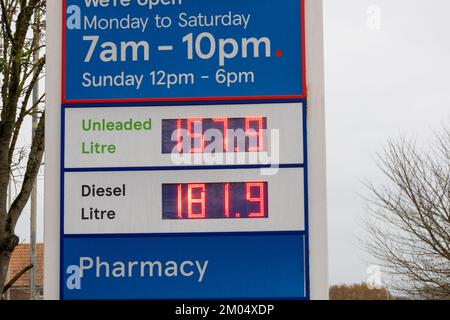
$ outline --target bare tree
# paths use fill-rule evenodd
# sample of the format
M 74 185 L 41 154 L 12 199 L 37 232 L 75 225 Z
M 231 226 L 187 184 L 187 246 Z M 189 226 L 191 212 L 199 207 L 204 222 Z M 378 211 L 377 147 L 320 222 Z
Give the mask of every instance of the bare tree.
M 330 287 L 329 292 L 330 300 L 388 300 L 392 299 L 391 295 L 388 290 L 384 288 L 374 289 L 370 288 L 365 282 L 360 284 L 344 285 L 334 285 Z
M 450 299 L 450 121 L 436 134 L 428 152 L 419 149 L 416 142 L 404 138 L 389 142 L 384 152 L 378 156 L 378 164 L 386 179 L 386 183 L 379 188 L 371 184 L 367 184 L 371 195 L 368 200 L 369 217 L 363 223 L 369 234 L 369 240 L 365 243 L 369 253 L 390 275 L 393 289 L 409 296 L 426 299 Z
M 44 20 L 34 17 L 44 17 L 45 0 L 0 0 L 1 9 L 0 60 L 1 113 L 0 126 L 0 297 L 3 292 L 11 255 L 19 240 L 15 232 L 17 222 L 29 198 L 42 161 L 44 149 L 44 131 L 45 115 L 41 108 L 42 97 L 35 103 L 31 102 L 33 88 L 43 75 L 45 63 L 45 55 L 37 61 L 33 60 L 34 53 L 42 48 L 45 26 Z M 17 145 L 18 141 L 25 119 L 30 116 L 39 117 L 39 123 L 33 140 L 25 155 L 24 149 Z M 8 194 L 8 187 L 14 170 L 22 167 L 26 170 L 20 179 L 14 183 L 19 184 L 17 194 L 9 208 L 7 204 Z

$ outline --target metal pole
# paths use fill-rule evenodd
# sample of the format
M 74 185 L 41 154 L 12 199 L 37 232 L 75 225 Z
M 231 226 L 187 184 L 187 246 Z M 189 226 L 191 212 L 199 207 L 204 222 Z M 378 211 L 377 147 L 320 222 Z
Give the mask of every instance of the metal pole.
M 31 197 L 30 229 L 30 264 L 34 266 L 30 271 L 30 300 L 36 300 L 36 268 L 37 270 L 36 261 L 36 228 L 37 206 L 37 177 L 34 182 Z M 36 112 L 33 112 L 32 119 L 32 141 L 33 141 L 38 124 L 39 120 Z M 33 106 L 35 106 L 39 99 L 39 81 L 36 81 L 35 85 L 33 89 Z M 37 63 L 39 59 L 39 49 L 33 48 L 35 50 L 33 56 L 34 63 Z M 34 30 L 36 42 L 34 46 L 39 46 L 38 34 L 40 31 L 35 28 Z M 36 11 L 34 21 L 36 26 L 40 18 Z
M 10 173 L 10 177 L 8 185 L 8 189 L 7 208 L 8 212 L 9 212 L 12 202 L 12 186 L 11 179 L 12 181 L 12 176 Z M 11 290 L 9 290 L 7 291 L 6 300 L 10 300 L 10 294 Z
M 36 262 L 36 227 L 37 205 L 37 184 L 36 179 L 33 186 L 31 197 L 31 203 L 30 226 L 30 263 L 34 266 L 30 271 L 31 272 L 30 277 L 30 299 L 35 301 L 36 297 L 36 267 L 37 269 Z M 36 122 L 36 118 L 37 117 L 33 116 L 33 122 L 32 137 L 34 137 L 35 130 L 37 126 Z M 37 89 L 34 90 L 37 91 Z

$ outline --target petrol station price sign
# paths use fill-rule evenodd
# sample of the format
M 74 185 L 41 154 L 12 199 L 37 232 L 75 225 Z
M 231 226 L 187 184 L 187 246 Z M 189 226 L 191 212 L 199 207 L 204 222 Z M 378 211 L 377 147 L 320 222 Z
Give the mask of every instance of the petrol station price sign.
M 310 295 L 308 221 L 304 13 L 303 1 L 287 0 L 64 0 L 62 7 L 63 28 L 62 47 L 61 216 L 60 299 L 264 299 L 271 298 L 308 299 Z

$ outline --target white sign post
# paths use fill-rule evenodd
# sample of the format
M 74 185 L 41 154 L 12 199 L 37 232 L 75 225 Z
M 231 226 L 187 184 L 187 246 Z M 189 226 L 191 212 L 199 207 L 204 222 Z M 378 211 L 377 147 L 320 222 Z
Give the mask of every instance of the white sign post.
M 322 0 L 307 0 L 271 2 L 267 0 L 229 1 L 184 0 L 159 2 L 129 1 L 99 6 L 83 0 L 48 0 L 47 5 L 46 152 L 44 297 L 51 299 L 328 299 L 328 289 L 324 89 Z M 207 152 L 211 146 L 223 147 L 222 151 Z

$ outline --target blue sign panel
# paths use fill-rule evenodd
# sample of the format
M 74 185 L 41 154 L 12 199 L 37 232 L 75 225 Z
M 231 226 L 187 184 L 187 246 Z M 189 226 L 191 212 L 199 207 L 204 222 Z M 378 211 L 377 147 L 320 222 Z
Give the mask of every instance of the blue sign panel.
M 303 11 L 303 0 L 172 0 L 168 1 L 150 0 L 105 1 L 100 0 L 65 0 L 63 38 L 63 103 L 119 102 L 210 101 L 254 100 L 296 100 L 305 97 L 305 85 Z
M 228 299 L 262 299 L 271 298 L 300 299 L 305 297 L 305 276 L 304 235 L 300 233 L 276 234 L 249 234 L 194 235 L 129 237 L 64 238 L 64 246 L 63 269 L 65 271 L 62 295 L 66 299 Z
M 61 166 L 61 240 L 60 298 L 68 299 L 310 299 L 309 284 L 306 120 L 304 0 L 63 0 Z M 177 156 L 187 154 L 199 156 L 200 162 L 179 164 Z M 227 154 L 225 163 L 209 163 L 210 155 Z M 208 150 L 215 145 L 223 151 Z M 243 160 L 233 156 L 245 155 L 249 157 Z M 270 172 L 266 159 L 272 158 Z M 214 131 L 214 140 L 207 138 Z

